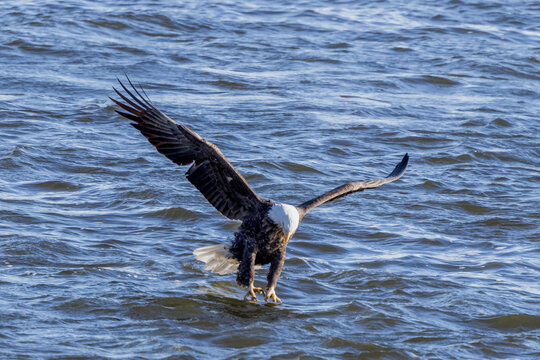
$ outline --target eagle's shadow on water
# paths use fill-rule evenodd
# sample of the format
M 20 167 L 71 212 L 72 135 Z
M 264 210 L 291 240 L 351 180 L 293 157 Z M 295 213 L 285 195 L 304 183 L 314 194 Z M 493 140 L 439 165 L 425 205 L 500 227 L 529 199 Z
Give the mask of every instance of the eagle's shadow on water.
M 202 293 L 176 297 L 159 297 L 147 299 L 131 306 L 127 310 L 127 315 L 134 319 L 141 320 L 153 320 L 162 319 L 175 320 L 187 323 L 198 322 L 220 322 L 228 320 L 233 321 L 239 319 L 247 319 L 265 321 L 271 321 L 278 318 L 283 319 L 283 317 L 297 317 L 300 315 L 292 309 L 281 304 L 265 303 L 262 298 L 257 302 L 249 302 L 239 298 L 230 297 L 206 293 Z
M 211 294 L 202 294 L 197 297 L 202 301 L 205 301 L 208 305 L 221 314 L 226 314 L 238 318 L 260 320 L 264 319 L 267 320 L 269 316 L 275 316 L 277 312 L 283 316 L 283 312 L 287 313 L 291 313 L 291 309 L 285 308 L 282 304 L 266 303 L 262 298 L 257 302 L 250 302 L 240 298 L 224 297 Z

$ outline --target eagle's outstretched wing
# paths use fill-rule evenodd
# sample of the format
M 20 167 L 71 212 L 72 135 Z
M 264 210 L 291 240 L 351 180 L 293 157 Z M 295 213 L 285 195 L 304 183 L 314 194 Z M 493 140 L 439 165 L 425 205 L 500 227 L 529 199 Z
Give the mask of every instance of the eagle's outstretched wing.
M 387 177 L 383 178 L 357 182 L 349 182 L 304 203 L 297 207 L 302 217 L 312 209 L 324 203 L 349 194 L 367 189 L 374 188 L 399 179 L 404 173 L 407 168 L 409 157 L 406 153 L 401 161 Z
M 113 87 L 114 91 L 119 95 L 123 102 L 111 98 L 112 101 L 125 111 L 116 111 L 121 115 L 133 121 L 132 125 L 142 133 L 157 150 L 178 165 L 192 165 L 186 173 L 187 178 L 221 214 L 231 219 L 241 220 L 255 207 L 259 206 L 263 201 L 254 191 L 221 152 L 217 146 L 204 139 L 184 125 L 174 121 L 154 106 L 142 89 L 143 97 L 127 77 L 127 79 L 132 88 L 131 92 L 119 79 L 120 84 L 127 95 L 123 94 Z

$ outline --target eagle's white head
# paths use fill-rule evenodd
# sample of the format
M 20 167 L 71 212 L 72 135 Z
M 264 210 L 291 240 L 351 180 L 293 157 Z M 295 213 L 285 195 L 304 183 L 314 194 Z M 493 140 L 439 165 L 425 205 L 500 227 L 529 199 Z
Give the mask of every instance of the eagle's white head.
M 286 236 L 285 243 L 287 243 L 290 238 L 294 234 L 298 227 L 300 219 L 299 213 L 295 206 L 286 204 L 278 203 L 273 205 L 269 211 L 268 215 L 271 220 L 276 224 L 282 228 Z

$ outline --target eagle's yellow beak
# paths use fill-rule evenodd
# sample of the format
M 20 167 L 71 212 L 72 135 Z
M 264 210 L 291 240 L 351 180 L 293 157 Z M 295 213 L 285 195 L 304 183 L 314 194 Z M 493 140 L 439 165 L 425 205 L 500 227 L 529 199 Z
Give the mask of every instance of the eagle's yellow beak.
M 287 244 L 289 240 L 293 235 L 293 233 L 290 233 L 290 232 L 286 234 L 284 243 Z

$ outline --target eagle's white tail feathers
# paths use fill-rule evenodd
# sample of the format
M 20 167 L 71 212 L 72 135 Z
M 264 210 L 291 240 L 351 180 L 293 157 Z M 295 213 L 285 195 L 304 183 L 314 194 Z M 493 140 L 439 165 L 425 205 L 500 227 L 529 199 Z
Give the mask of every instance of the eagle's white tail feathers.
M 205 263 L 204 269 L 220 275 L 230 274 L 236 272 L 238 267 L 239 263 L 236 259 L 232 258 L 228 250 L 228 246 L 223 244 L 216 245 L 211 245 L 198 248 L 193 252 L 196 257 L 196 259 Z
M 193 253 L 196 257 L 196 259 L 205 263 L 204 269 L 220 275 L 227 275 L 236 272 L 240 263 L 239 261 L 233 258 L 229 251 L 228 245 L 220 244 L 216 245 L 205 246 L 195 249 Z M 261 265 L 255 265 L 255 270 L 261 269 Z

